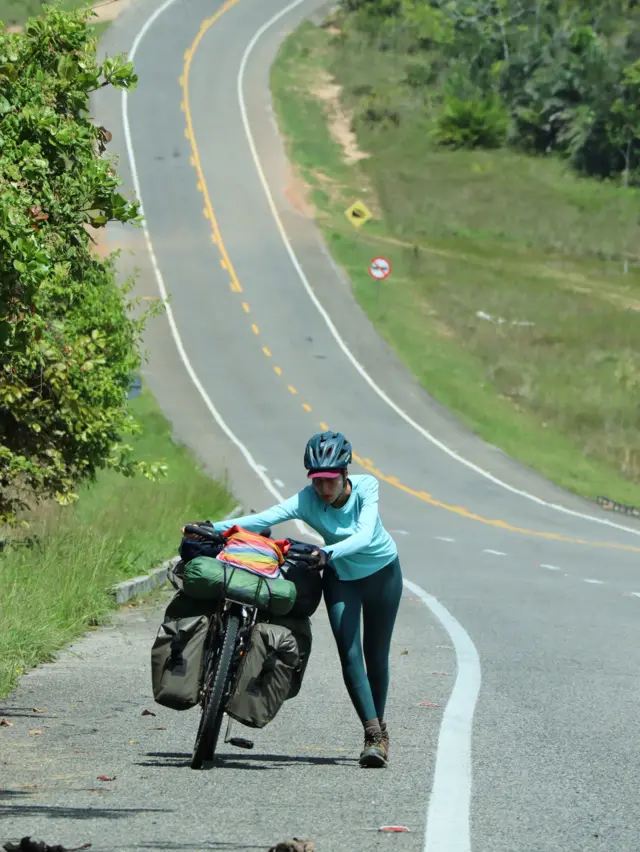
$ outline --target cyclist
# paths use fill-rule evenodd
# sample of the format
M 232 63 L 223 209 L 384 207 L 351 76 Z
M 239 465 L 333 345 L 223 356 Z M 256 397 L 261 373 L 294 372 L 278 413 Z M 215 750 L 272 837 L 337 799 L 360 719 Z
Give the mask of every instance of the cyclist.
M 323 570 L 323 592 L 331 626 L 341 661 L 344 680 L 353 705 L 364 728 L 364 746 L 358 762 L 364 767 L 383 767 L 387 765 L 389 750 L 389 736 L 384 717 L 389 681 L 389 660 L 391 639 L 402 593 L 402 574 L 395 542 L 383 526 L 379 514 L 379 482 L 371 475 L 348 475 L 348 466 L 352 460 L 352 446 L 342 433 L 324 432 L 311 437 L 305 449 L 304 462 L 311 484 L 283 502 L 262 512 L 214 524 L 214 531 L 221 532 L 235 524 L 256 533 L 280 523 L 295 519 L 302 520 L 323 537 L 326 546 L 315 552 L 319 568 Z M 360 620 L 362 615 L 363 635 L 361 640 Z

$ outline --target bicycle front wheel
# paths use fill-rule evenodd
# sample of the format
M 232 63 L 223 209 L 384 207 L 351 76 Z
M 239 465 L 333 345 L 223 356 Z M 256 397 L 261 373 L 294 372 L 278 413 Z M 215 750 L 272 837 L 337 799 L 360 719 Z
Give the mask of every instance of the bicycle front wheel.
M 191 763 L 191 769 L 201 769 L 204 762 L 212 760 L 215 752 L 224 713 L 224 699 L 226 695 L 240 621 L 238 616 L 231 614 L 228 619 L 217 667 L 209 693 L 205 696 L 203 708 Z

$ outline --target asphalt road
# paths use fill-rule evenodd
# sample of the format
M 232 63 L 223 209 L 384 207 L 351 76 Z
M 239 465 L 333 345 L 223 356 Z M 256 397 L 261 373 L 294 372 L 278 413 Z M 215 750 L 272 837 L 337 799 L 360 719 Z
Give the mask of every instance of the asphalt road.
M 255 752 L 228 755 L 222 768 L 194 774 L 184 767 L 197 719 L 154 708 L 158 717 L 139 717 L 149 700 L 148 651 L 161 610 L 122 615 L 113 630 L 98 632 L 79 643 L 83 653 L 28 675 L 8 708 L 44 707 L 58 714 L 51 728 L 31 737 L 29 714 L 5 731 L 9 758 L 3 773 L 6 834 L 37 833 L 70 845 L 91 840 L 95 849 L 260 849 L 291 834 L 316 839 L 319 852 L 396 848 L 448 852 L 634 852 L 640 847 L 640 807 L 637 796 L 640 581 L 637 577 L 640 529 L 555 488 L 464 430 L 423 392 L 374 333 L 324 249 L 314 225 L 286 201 L 289 172 L 270 108 L 267 72 L 283 36 L 320 5 L 312 0 L 298 4 L 266 30 L 246 55 L 257 31 L 284 7 L 282 0 L 156 4 L 138 0 L 117 21 L 103 42 L 107 51 L 134 49 L 140 87 L 130 96 L 124 124 L 120 96 L 103 91 L 95 103 L 99 118 L 113 133 L 122 173 L 143 199 L 154 263 L 140 231 L 110 229 L 111 244 L 125 249 L 120 266 L 141 268 L 140 295 L 154 297 L 162 285 L 172 295 L 170 319 L 156 320 L 148 335 L 151 358 L 145 376 L 180 437 L 192 447 L 213 474 L 228 473 L 239 501 L 258 508 L 301 487 L 303 443 L 323 422 L 350 435 L 362 468 L 380 471 L 382 517 L 397 539 L 408 584 L 394 643 L 391 699 L 392 763 L 386 773 L 361 773 L 353 763 L 360 735 L 346 699 L 323 611 L 314 618 L 315 647 L 304 690 L 258 738 Z M 389 822 L 408 826 L 411 832 L 390 837 L 375 831 Z M 304 285 L 308 284 L 333 323 L 331 328 Z M 116 782 L 94 782 L 102 771 Z M 375 388 L 389 395 L 402 415 Z

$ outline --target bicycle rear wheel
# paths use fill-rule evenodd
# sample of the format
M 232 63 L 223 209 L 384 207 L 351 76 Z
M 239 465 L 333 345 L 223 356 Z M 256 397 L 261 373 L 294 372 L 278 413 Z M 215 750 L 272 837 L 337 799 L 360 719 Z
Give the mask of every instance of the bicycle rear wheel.
M 240 621 L 237 615 L 229 614 L 221 650 L 211 688 L 205 698 L 191 763 L 191 769 L 201 769 L 204 762 L 213 759 L 221 727 L 224 710 L 224 699 L 226 695 Z

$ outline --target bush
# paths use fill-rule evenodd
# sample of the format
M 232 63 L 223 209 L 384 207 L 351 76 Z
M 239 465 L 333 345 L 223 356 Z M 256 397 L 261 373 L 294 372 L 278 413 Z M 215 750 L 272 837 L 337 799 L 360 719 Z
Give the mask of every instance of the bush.
M 500 99 L 494 95 L 476 100 L 464 99 L 451 95 L 446 98 L 443 110 L 436 122 L 433 137 L 439 145 L 456 148 L 497 148 L 504 144 L 509 126 L 509 118 L 505 108 Z
M 139 221 L 138 203 L 117 192 L 120 182 L 111 159 L 103 154 L 111 133 L 93 124 L 89 114 L 89 93 L 107 85 L 132 90 L 138 79 L 123 55 L 97 63 L 89 10 L 65 12 L 55 6 L 28 22 L 22 35 L 0 31 L 0 522 L 14 522 L 28 499 L 53 498 L 63 505 L 74 500 L 77 483 L 92 479 L 98 469 L 109 467 L 131 476 L 138 469 L 153 477 L 161 469 L 133 461 L 131 448 L 120 443 L 123 433 L 137 427 L 127 412 L 126 401 L 132 371 L 139 367 L 141 336 L 148 312 L 135 319 L 130 316 L 130 282 L 118 289 L 113 256 L 101 262 L 92 252 L 87 226 L 104 227 L 108 221 Z

